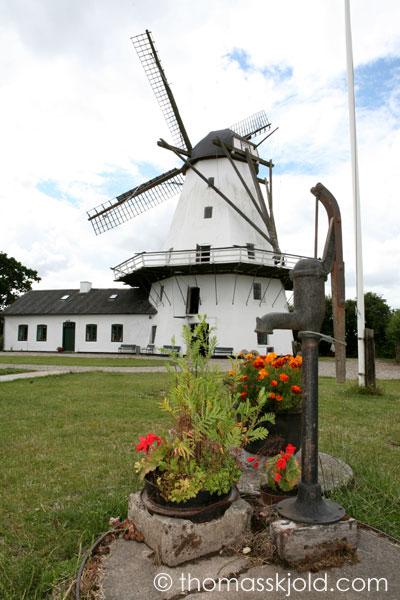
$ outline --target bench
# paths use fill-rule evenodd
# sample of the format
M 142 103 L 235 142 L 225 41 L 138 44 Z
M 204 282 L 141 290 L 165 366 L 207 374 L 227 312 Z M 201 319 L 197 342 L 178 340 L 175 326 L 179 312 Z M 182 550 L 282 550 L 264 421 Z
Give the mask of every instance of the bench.
M 181 346 L 171 345 L 163 345 L 163 349 L 165 354 L 172 353 L 179 353 L 181 349 Z
M 139 346 L 132 344 L 133 345 L 127 344 L 121 344 L 118 349 L 118 352 L 121 353 L 129 353 L 140 354 L 140 346 Z
M 215 357 L 220 356 L 232 356 L 233 354 L 233 347 L 216 347 L 214 350 L 213 356 Z

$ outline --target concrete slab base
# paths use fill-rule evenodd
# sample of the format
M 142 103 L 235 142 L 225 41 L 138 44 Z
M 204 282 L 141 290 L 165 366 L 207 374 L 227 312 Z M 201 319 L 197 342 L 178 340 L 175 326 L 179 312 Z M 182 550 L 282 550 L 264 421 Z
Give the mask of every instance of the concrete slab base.
M 141 494 L 138 492 L 129 496 L 128 511 L 128 518 L 133 520 L 138 529 L 143 533 L 146 544 L 154 550 L 161 563 L 170 566 L 174 566 L 219 551 L 225 546 L 231 545 L 243 535 L 250 527 L 251 516 L 253 509 L 248 503 L 241 499 L 234 502 L 222 517 L 206 523 L 194 523 L 189 520 L 166 517 L 148 512 L 141 499 Z
M 400 546 L 369 530 L 360 529 L 360 540 L 357 554 L 359 559 L 358 564 L 348 564 L 315 573 L 299 572 L 294 569 L 272 564 L 253 567 L 249 555 L 245 557 L 225 557 L 218 555 L 201 559 L 174 568 L 156 565 L 154 553 L 145 544 L 119 539 L 111 543 L 110 553 L 103 558 L 102 568 L 103 576 L 99 583 L 104 600 L 175 600 L 179 599 L 196 600 L 281 600 L 285 598 L 292 600 L 320 600 L 325 597 L 331 600 L 359 600 L 364 597 L 370 600 L 400 600 Z
M 358 545 L 358 533 L 357 522 L 352 518 L 331 524 L 317 525 L 303 524 L 281 519 L 273 522 L 271 525 L 271 533 L 273 542 L 276 547 L 280 559 L 293 566 L 305 561 L 316 561 L 328 552 L 333 552 L 344 548 L 356 550 Z

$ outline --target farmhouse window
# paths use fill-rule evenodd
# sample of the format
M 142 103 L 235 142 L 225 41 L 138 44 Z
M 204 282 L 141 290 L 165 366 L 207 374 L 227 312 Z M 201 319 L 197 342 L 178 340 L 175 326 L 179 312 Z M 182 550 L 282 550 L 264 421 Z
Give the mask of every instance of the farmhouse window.
M 157 326 L 155 325 L 154 324 L 151 328 L 150 340 L 149 342 L 150 344 L 154 344 L 155 342 Z
M 24 324 L 20 324 L 18 327 L 18 341 L 27 341 L 28 337 L 28 325 Z
M 96 342 L 97 340 L 97 324 L 87 324 L 86 327 L 86 342 Z
M 187 297 L 186 310 L 186 314 L 198 314 L 199 310 L 200 296 L 200 287 L 189 287 L 188 290 Z
M 123 340 L 123 325 L 121 324 L 112 324 L 111 329 L 111 342 L 122 342 Z
M 253 285 L 253 298 L 256 300 L 261 300 L 261 294 L 262 292 L 261 287 L 261 283 L 259 282 L 254 282 Z
M 212 218 L 213 208 L 212 206 L 206 206 L 204 209 L 204 218 L 207 219 Z
M 47 325 L 43 324 L 39 324 L 41 325 L 37 325 L 37 333 L 36 340 L 39 341 L 43 342 L 47 341 Z

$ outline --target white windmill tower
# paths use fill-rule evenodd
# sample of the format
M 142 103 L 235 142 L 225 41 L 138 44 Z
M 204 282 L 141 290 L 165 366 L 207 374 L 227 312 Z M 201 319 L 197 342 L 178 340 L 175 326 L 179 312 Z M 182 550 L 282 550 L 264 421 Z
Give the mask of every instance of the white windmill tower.
M 158 313 L 149 324 L 149 344 L 156 347 L 169 346 L 174 336 L 177 346 L 182 346 L 181 331 L 182 321 L 195 325 L 198 314 L 206 314 L 209 325 L 216 328 L 219 354 L 226 354 L 244 349 L 256 349 L 262 353 L 273 348 L 278 354 L 291 351 L 292 331 L 279 331 L 268 337 L 254 333 L 256 317 L 267 312 L 288 310 L 285 289 L 291 289 L 290 270 L 299 257 L 282 253 L 279 247 L 272 206 L 272 162 L 263 160 L 258 154 L 257 145 L 250 140 L 270 130 L 271 125 L 263 111 L 226 129 L 211 132 L 195 146 L 191 144 L 163 69 L 150 32 L 146 31 L 132 40 L 171 132 L 175 147 L 160 139 L 158 145 L 175 153 L 183 164 L 91 210 L 88 215 L 97 235 L 121 224 L 179 193 L 180 196 L 163 252 L 140 252 L 114 268 L 115 279 L 132 286 L 145 288 Z M 269 178 L 264 180 L 257 177 L 260 164 L 268 168 Z

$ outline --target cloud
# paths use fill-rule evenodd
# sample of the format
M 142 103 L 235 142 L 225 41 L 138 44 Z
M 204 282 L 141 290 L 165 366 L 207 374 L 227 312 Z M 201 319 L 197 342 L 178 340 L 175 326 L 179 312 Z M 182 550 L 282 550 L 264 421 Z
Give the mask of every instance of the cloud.
M 40 271 L 43 278 L 40 287 L 74 287 L 80 279 L 92 279 L 95 285 L 112 285 L 111 267 L 138 251 L 162 249 L 176 199 L 102 236 L 95 237 L 86 218 L 86 210 L 178 164 L 173 156 L 156 146 L 158 137 L 171 138 L 129 38 L 151 28 L 186 127 L 194 144 L 211 130 L 222 128 L 264 108 L 277 131 L 262 147 L 263 156 L 275 160 L 274 199 L 282 249 L 295 254 L 313 253 L 314 200 L 308 190 L 320 179 L 336 196 L 342 209 L 348 297 L 354 296 L 354 248 L 345 63 L 343 6 L 335 0 L 274 1 L 248 0 L 206 0 L 202 3 L 123 0 L 118 2 L 65 0 L 16 0 L 0 4 L 0 51 L 3 58 L 0 122 L 2 141 L 0 152 L 3 176 L 0 194 L 2 249 Z M 400 260 L 398 201 L 400 138 L 399 126 L 400 4 L 395 0 L 377 4 L 371 0 L 351 0 L 357 101 L 357 116 L 366 288 L 384 294 L 392 306 L 400 306 L 399 282 L 395 274 Z M 321 216 L 321 246 L 326 229 Z

